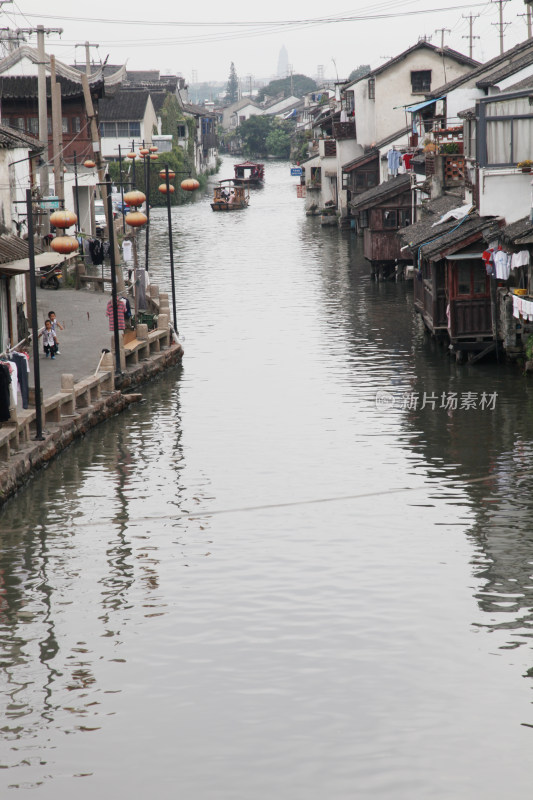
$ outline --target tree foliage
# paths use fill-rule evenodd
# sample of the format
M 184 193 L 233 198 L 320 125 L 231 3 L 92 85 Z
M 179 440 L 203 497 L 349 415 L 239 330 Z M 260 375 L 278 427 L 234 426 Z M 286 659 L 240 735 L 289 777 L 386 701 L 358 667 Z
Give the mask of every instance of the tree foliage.
M 353 81 L 358 79 L 362 77 L 372 70 L 370 64 L 364 64 L 360 65 L 351 72 L 348 78 L 348 81 Z
M 167 165 L 176 173 L 176 177 L 173 181 L 176 190 L 170 197 L 172 205 L 179 205 L 191 201 L 193 193 L 183 191 L 180 187 L 181 182 L 189 173 L 191 177 L 197 177 L 199 181 L 205 183 L 204 176 L 198 176 L 195 169 L 194 158 L 194 137 L 196 133 L 195 121 L 189 117 L 185 118 L 176 97 L 168 93 L 161 111 L 162 127 L 162 134 L 173 136 L 172 151 L 165 153 L 159 153 L 157 161 L 149 161 L 149 197 L 151 206 L 161 206 L 166 205 L 166 196 L 159 192 L 158 187 L 163 182 L 159 177 L 159 172 Z M 141 160 L 135 162 L 135 179 L 136 187 L 146 193 L 144 164 Z M 188 145 L 187 149 L 182 148 L 178 143 L 178 125 L 186 125 L 188 130 Z M 123 159 L 123 180 L 133 180 L 133 166 L 129 159 Z M 118 181 L 118 164 L 109 163 L 109 168 L 112 179 Z
M 243 145 L 243 149 L 246 155 L 265 155 L 267 151 L 266 143 L 267 137 L 271 130 L 273 122 L 272 118 L 268 116 L 254 115 L 247 120 L 243 121 L 239 127 L 239 132 Z
M 239 83 L 234 63 L 231 61 L 230 71 L 226 89 L 225 101 L 229 104 L 236 102 L 239 98 Z
M 316 82 L 312 79 L 302 74 L 294 74 L 285 78 L 273 80 L 259 91 L 257 98 L 258 102 L 263 102 L 266 96 L 271 97 L 276 97 L 282 93 L 285 98 L 292 94 L 297 97 L 301 97 L 308 92 L 312 91 L 317 88 Z
M 267 153 L 276 157 L 289 159 L 291 150 L 291 134 L 294 127 L 290 122 L 282 121 L 272 126 L 266 138 L 266 145 Z
M 238 129 L 245 155 L 250 156 L 259 156 L 270 155 L 280 158 L 289 158 L 291 146 L 291 138 L 294 128 L 293 123 L 268 116 L 256 115 L 241 123 Z

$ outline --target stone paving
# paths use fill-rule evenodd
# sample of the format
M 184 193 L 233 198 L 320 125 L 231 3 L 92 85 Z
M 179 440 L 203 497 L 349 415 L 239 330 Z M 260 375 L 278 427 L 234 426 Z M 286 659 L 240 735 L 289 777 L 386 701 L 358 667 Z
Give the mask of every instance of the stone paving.
M 41 340 L 39 340 L 41 386 L 45 397 L 60 391 L 61 373 L 73 373 L 75 382 L 93 373 L 96 369 L 103 348 L 111 349 L 111 333 L 108 328 L 108 319 L 105 312 L 111 294 L 84 290 L 79 290 L 63 288 L 55 290 L 37 288 L 38 324 L 42 326 L 50 310 L 55 311 L 58 320 L 65 327 L 64 331 L 58 330 L 58 335 L 60 354 L 53 360 L 45 357 Z M 33 357 L 30 361 L 30 385 L 33 385 Z

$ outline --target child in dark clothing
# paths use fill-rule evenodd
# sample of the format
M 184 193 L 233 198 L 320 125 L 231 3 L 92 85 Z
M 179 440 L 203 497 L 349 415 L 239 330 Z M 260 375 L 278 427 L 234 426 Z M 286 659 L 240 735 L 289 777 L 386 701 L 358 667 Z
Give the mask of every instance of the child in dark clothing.
M 50 355 L 52 360 L 55 359 L 55 354 L 57 346 L 57 339 L 53 329 L 50 319 L 46 319 L 44 328 L 39 332 L 39 338 L 43 336 L 43 345 L 46 358 Z

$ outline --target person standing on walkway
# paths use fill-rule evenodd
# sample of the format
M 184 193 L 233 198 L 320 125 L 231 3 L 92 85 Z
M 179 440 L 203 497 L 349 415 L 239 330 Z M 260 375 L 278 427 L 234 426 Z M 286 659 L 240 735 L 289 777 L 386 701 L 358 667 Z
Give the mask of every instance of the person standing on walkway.
M 55 311 L 49 311 L 48 315 L 48 319 L 50 320 L 52 328 L 56 337 L 56 355 L 60 354 L 59 347 L 59 342 L 57 338 L 57 328 L 63 331 L 64 327 L 60 324 L 56 317 Z
M 57 338 L 52 328 L 51 321 L 47 319 L 44 327 L 39 333 L 39 338 L 43 337 L 43 345 L 46 358 L 50 355 L 52 360 L 55 359 L 55 355 L 57 343 Z

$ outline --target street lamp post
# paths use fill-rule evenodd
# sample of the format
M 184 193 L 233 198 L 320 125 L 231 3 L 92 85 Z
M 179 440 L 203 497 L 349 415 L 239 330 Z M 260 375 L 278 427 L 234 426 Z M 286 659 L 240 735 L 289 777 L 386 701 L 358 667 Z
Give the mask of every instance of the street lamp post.
M 35 263 L 34 234 L 33 225 L 32 193 L 31 189 L 26 189 L 26 205 L 28 236 L 29 271 L 30 285 L 31 307 L 32 327 L 33 363 L 36 418 L 36 435 L 35 439 L 39 441 L 43 440 L 41 390 L 39 356 L 38 337 L 39 333 L 38 329 L 37 310 Z
M 170 171 L 168 165 L 166 165 L 164 171 L 166 201 L 168 222 L 169 246 L 170 259 L 171 281 L 172 298 L 173 320 L 174 331 L 178 335 L 177 323 L 176 300 L 174 262 L 172 230 L 171 209 L 171 194 L 174 190 L 174 187 L 170 185 L 170 177 L 175 178 L 175 173 Z M 163 175 L 161 171 L 160 177 Z
M 111 282 L 112 290 L 113 325 L 114 337 L 115 359 L 115 372 L 117 376 L 121 374 L 120 343 L 120 338 L 118 324 L 118 299 L 116 273 L 115 250 L 115 235 L 112 208 L 112 185 L 109 173 L 106 174 L 107 202 L 108 218 L 110 222 L 109 230 L 110 250 Z

